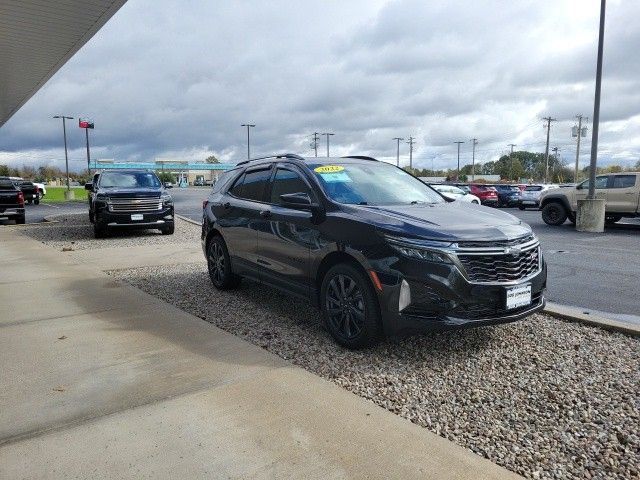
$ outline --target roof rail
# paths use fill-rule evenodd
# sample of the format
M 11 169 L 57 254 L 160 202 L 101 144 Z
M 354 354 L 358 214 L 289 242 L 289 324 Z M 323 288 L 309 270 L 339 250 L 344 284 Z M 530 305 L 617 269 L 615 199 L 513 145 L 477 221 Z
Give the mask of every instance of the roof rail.
M 378 161 L 377 159 L 369 156 L 353 155 L 347 155 L 349 156 L 344 156 L 340 158 L 348 158 L 365 160 L 374 161 Z
M 278 154 L 265 156 L 261 157 L 253 158 L 239 162 L 235 165 L 238 166 L 243 165 L 253 161 L 274 158 L 289 158 L 301 160 L 305 161 L 302 156 L 292 153 L 281 153 L 283 154 Z

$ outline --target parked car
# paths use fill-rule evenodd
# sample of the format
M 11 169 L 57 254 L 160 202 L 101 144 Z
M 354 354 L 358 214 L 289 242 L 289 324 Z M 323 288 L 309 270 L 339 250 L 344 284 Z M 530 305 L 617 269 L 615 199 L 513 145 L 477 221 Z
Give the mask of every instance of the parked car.
M 428 184 L 435 190 L 448 199 L 455 201 L 459 200 L 460 201 L 472 203 L 479 205 L 481 203 L 479 198 L 453 185 L 439 184 Z
M 235 288 L 244 276 L 310 300 L 320 308 L 327 329 L 337 342 L 349 349 L 371 346 L 382 336 L 446 328 L 472 327 L 515 321 L 543 308 L 547 272 L 538 241 L 529 226 L 507 213 L 462 202 L 447 202 L 429 186 L 396 166 L 367 157 L 305 158 L 290 153 L 243 162 L 222 175 L 203 205 L 202 244 L 212 285 L 221 290 Z
M 493 184 L 492 187 L 496 189 L 498 197 L 497 207 L 513 207 L 518 206 L 521 193 L 520 189 L 517 185 L 501 184 Z
M 25 217 L 24 194 L 15 184 L 12 180 L 7 177 L 0 177 L 0 219 L 13 219 L 18 224 L 25 224 Z
M 540 196 L 545 192 L 551 189 L 559 188 L 554 184 L 533 184 L 527 186 L 520 196 L 518 203 L 518 207 L 520 210 L 524 210 L 527 208 L 535 208 L 537 209 L 540 205 Z
M 33 182 L 36 187 L 38 187 L 38 190 L 40 194 L 40 199 L 42 199 L 45 195 L 46 197 L 46 184 Z
M 205 186 L 205 182 L 204 179 L 198 178 L 193 182 L 193 186 Z
M 24 196 L 24 200 L 29 204 L 33 203 L 39 205 L 41 196 L 38 187 L 34 183 L 27 181 L 19 181 L 15 182 L 17 187 L 22 191 Z
M 624 218 L 631 218 L 640 216 L 640 172 L 625 172 L 612 174 L 596 176 L 595 189 L 597 198 L 605 199 L 605 223 L 610 226 Z M 544 192 L 540 198 L 540 203 L 543 221 L 549 225 L 555 226 L 563 224 L 568 218 L 572 223 L 576 223 L 577 202 L 581 199 L 586 199 L 589 187 L 589 180 L 585 180 L 574 187 L 558 188 Z
M 480 199 L 482 205 L 494 206 L 498 206 L 498 194 L 495 188 L 491 186 L 480 184 L 469 184 L 470 192 L 474 195 Z
M 96 238 L 104 237 L 113 227 L 119 227 L 141 229 L 158 229 L 164 234 L 174 234 L 174 207 L 172 198 L 165 190 L 162 184 L 154 172 L 142 170 L 107 170 L 97 175 L 97 182 L 87 183 L 84 188 L 89 191 L 89 217 L 94 227 L 94 234 Z

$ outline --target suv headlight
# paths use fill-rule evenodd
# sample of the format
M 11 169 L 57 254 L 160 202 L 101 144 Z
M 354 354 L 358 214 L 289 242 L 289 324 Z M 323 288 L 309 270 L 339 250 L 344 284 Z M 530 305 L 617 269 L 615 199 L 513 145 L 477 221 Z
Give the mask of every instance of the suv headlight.
M 418 259 L 431 262 L 452 264 L 453 262 L 446 250 L 454 245 L 450 242 L 446 242 L 426 240 L 419 240 L 393 236 L 389 235 L 383 235 L 390 246 L 405 257 Z
M 163 205 L 167 206 L 168 205 L 172 205 L 173 203 L 172 197 L 170 195 L 166 194 L 162 194 L 161 197 L 160 197 L 163 204 Z

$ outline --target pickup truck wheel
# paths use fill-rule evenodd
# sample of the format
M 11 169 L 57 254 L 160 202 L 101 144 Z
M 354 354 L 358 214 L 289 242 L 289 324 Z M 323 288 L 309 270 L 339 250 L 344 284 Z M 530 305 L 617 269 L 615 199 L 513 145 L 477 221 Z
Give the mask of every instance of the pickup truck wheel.
M 16 224 L 25 224 L 26 220 L 26 218 L 23 214 L 23 216 L 16 217 Z
M 616 223 L 622 219 L 622 217 L 617 215 L 608 215 L 606 216 L 605 217 L 605 224 L 608 225 L 612 225 Z
M 163 235 L 170 235 L 174 234 L 175 228 L 175 224 L 172 223 L 170 226 L 165 227 L 161 229 L 160 230 Z
M 105 238 L 107 234 L 107 227 L 103 225 L 99 218 L 94 218 L 93 228 L 94 232 L 94 237 L 97 239 L 101 238 Z
M 360 270 L 349 264 L 345 263 L 336 265 L 329 270 L 323 279 L 320 298 L 323 317 L 327 328 L 335 340 L 341 345 L 350 349 L 358 349 L 370 347 L 376 344 L 381 336 L 381 316 L 377 298 L 371 282 Z
M 240 277 L 236 275 L 232 272 L 229 254 L 224 240 L 221 236 L 217 235 L 210 240 L 207 246 L 207 264 L 210 278 L 214 286 L 220 290 L 226 290 L 236 288 L 240 282 Z
M 519 210 L 523 211 L 525 210 L 525 206 L 524 205 L 520 205 L 518 206 Z
M 542 210 L 542 218 L 545 223 L 552 226 L 559 226 L 563 224 L 566 220 L 568 216 L 568 213 L 563 205 L 557 202 L 551 202 L 544 206 Z
M 40 197 L 38 197 L 40 196 L 36 197 L 33 201 L 35 205 L 39 205 L 40 201 Z
M 572 212 L 568 214 L 568 218 L 570 222 L 574 225 L 576 225 L 576 214 L 573 212 Z
M 89 219 L 90 223 L 94 223 L 94 215 L 92 211 L 90 209 L 89 214 Z

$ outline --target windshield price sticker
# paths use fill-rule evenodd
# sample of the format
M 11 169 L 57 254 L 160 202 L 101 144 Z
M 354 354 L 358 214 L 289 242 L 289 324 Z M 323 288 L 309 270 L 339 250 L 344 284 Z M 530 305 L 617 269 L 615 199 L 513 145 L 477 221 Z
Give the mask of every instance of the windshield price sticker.
M 321 174 L 324 174 L 340 172 L 344 170 L 344 166 L 334 165 L 327 165 L 323 166 L 315 167 L 314 171 Z

